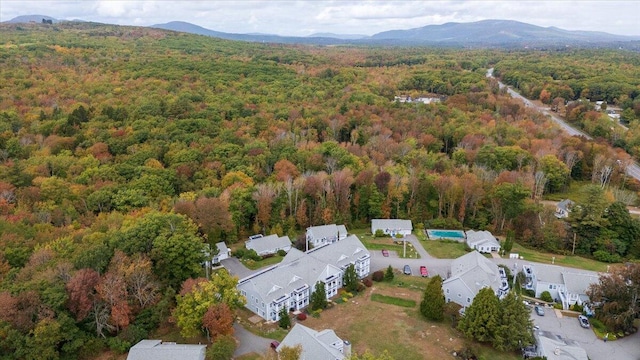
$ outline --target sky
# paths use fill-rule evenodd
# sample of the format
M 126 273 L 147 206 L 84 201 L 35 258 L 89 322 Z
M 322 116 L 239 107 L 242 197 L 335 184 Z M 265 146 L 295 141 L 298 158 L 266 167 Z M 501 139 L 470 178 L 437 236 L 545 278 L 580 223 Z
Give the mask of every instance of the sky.
M 500 19 L 515 20 L 545 27 L 553 26 L 569 30 L 582 30 L 601 31 L 614 34 L 640 36 L 640 0 L 612 1 L 589 0 L 563 1 L 504 0 L 500 1 L 478 0 L 461 0 L 439 1 L 421 0 L 407 1 L 403 0 L 389 1 L 260 0 L 193 1 L 189 0 L 56 0 L 0 0 L 0 21 L 7 21 L 19 15 L 46 15 L 58 19 L 72 20 L 76 19 L 97 22 L 124 25 L 145 26 L 173 21 L 185 21 L 213 30 L 231 33 L 263 33 L 294 36 L 305 36 L 318 33 L 355 34 L 369 35 L 388 30 L 407 29 L 453 22 L 471 22 L 488 19 Z

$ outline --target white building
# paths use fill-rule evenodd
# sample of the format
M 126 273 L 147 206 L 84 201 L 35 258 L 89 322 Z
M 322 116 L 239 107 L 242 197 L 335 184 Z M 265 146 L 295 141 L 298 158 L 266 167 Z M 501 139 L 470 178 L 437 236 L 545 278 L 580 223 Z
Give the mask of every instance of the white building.
M 160 340 L 141 340 L 129 350 L 127 360 L 173 360 L 177 359 L 186 360 L 204 360 L 206 353 L 206 345 L 184 344 L 179 344 L 172 342 L 163 342 Z
M 410 235 L 413 229 L 411 220 L 391 219 L 371 219 L 371 231 L 374 236 L 377 230 L 381 230 L 387 235 L 394 237 L 398 234 L 403 236 Z
M 555 216 L 560 219 L 568 217 L 571 211 L 571 210 L 575 203 L 572 201 L 568 199 L 563 199 L 565 200 L 560 201 L 556 206 Z
M 479 252 L 484 253 L 498 252 L 500 249 L 500 244 L 498 240 L 487 230 L 481 231 L 467 230 L 466 233 L 466 241 L 469 247 L 472 249 L 478 250 Z
M 523 269 L 526 279 L 526 284 L 524 288 L 535 291 L 535 297 L 539 298 L 544 291 L 548 291 L 553 299 L 557 302 L 562 304 L 564 310 L 569 309 L 573 304 L 584 305 L 589 299 L 586 293 L 590 285 L 600 282 L 598 274 L 594 272 L 578 271 L 553 265 L 536 264 L 534 265 L 524 265 Z
M 476 251 L 471 252 L 453 260 L 451 264 L 451 276 L 447 279 L 443 281 L 442 286 L 445 298 L 447 302 L 454 302 L 465 308 L 470 305 L 477 294 L 482 288 L 489 287 L 494 290 L 496 296 L 503 297 L 508 292 L 509 287 L 505 272 L 500 270 L 498 266 Z
M 587 360 L 589 359 L 586 352 L 577 342 L 547 331 L 537 331 L 533 333 L 536 340 L 536 355 L 540 357 L 544 357 L 548 360 Z
M 247 300 L 246 307 L 256 314 L 269 321 L 279 321 L 279 313 L 282 308 L 289 310 L 299 310 L 308 306 L 310 297 L 318 281 L 324 282 L 327 299 L 337 295 L 338 289 L 343 286 L 342 281 L 344 270 L 352 263 L 359 278 L 365 278 L 370 273 L 370 253 L 355 235 L 351 235 L 343 240 L 328 246 L 319 247 L 304 253 L 292 247 L 281 263 L 263 271 L 252 275 L 239 281 L 238 289 Z
M 300 359 L 309 360 L 325 360 L 334 359 L 339 360 L 348 359 L 351 354 L 351 346 L 348 341 L 344 341 L 337 336 L 333 330 L 327 329 L 318 332 L 297 322 L 291 330 L 276 349 L 278 352 L 284 347 L 294 347 L 300 345 L 302 350 L 300 355 Z
M 218 254 L 212 256 L 212 262 L 213 264 L 217 264 L 219 263 L 223 260 L 227 259 L 231 256 L 231 252 L 224 242 L 219 242 L 215 244 L 218 250 Z
M 346 227 L 343 225 L 338 225 L 332 224 L 330 225 L 315 226 L 307 228 L 306 233 L 306 240 L 310 248 L 311 247 L 318 247 L 334 243 L 344 239 L 348 236 Z
M 271 234 L 273 235 L 259 237 L 253 236 L 245 243 L 245 247 L 250 250 L 255 250 L 258 255 L 262 256 L 276 254 L 279 250 L 283 250 L 287 252 L 292 248 L 292 244 L 288 236 L 279 237 L 277 234 Z

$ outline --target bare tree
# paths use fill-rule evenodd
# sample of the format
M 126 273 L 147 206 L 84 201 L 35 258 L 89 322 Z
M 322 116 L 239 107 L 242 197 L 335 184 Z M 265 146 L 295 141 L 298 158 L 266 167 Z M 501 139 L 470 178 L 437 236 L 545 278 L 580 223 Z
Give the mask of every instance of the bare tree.
M 545 187 L 548 180 L 543 171 L 538 171 L 535 173 L 534 180 L 534 187 L 532 193 L 532 197 L 535 201 L 541 198 L 544 192 Z

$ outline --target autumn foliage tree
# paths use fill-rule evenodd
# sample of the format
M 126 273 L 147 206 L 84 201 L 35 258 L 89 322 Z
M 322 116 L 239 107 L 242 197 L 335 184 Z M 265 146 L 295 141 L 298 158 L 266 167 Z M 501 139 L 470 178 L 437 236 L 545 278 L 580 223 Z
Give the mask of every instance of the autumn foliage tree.
M 223 303 L 219 304 L 214 304 L 209 307 L 203 317 L 202 322 L 204 328 L 210 341 L 215 342 L 218 337 L 224 335 L 232 335 L 234 331 L 233 328 L 233 324 L 235 316 L 227 304 Z

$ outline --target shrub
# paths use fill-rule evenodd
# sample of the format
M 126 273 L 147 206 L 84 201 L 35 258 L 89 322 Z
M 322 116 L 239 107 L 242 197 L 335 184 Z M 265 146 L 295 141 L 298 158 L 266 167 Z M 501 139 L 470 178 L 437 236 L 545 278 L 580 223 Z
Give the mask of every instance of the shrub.
M 394 275 L 393 268 L 389 265 L 384 275 L 384 280 L 389 282 L 393 280 L 394 279 Z
M 384 272 L 380 270 L 379 271 L 375 271 L 372 275 L 372 280 L 378 282 L 379 282 L 383 281 L 384 277 Z
M 553 302 L 553 298 L 552 298 L 550 293 L 547 291 L 543 291 L 540 295 L 540 300 L 547 302 Z
M 371 279 L 370 278 L 366 278 L 363 280 L 363 284 L 367 287 L 371 287 L 373 283 Z
M 600 250 L 593 252 L 593 254 L 594 258 L 599 261 L 610 263 L 614 263 L 621 262 L 621 257 L 617 254 L 611 254 L 606 251 Z
M 303 321 L 307 319 L 307 314 L 303 313 L 299 313 L 296 317 L 298 321 Z
M 277 254 L 282 257 L 286 256 L 287 252 L 281 249 L 277 251 Z
M 315 318 L 319 318 L 322 311 L 322 309 L 317 309 L 311 312 L 311 316 Z
M 108 345 L 110 349 L 111 350 L 119 354 L 121 354 L 125 353 L 129 350 L 132 345 L 132 344 L 125 340 L 115 337 L 113 338 L 109 338 L 107 341 Z
M 378 238 L 379 237 L 385 237 L 386 235 L 383 230 L 379 229 L 378 228 L 375 232 L 374 237 Z
M 535 297 L 535 291 L 533 290 L 528 289 L 524 289 L 523 292 L 524 295 L 530 297 Z
M 562 310 L 563 308 L 562 304 L 558 303 L 554 303 L 553 305 L 554 309 Z
M 242 259 L 247 251 L 248 250 L 244 248 L 240 248 L 236 250 L 235 250 L 233 254 L 236 258 Z
M 365 285 L 361 282 L 357 284 L 357 292 L 361 292 L 365 290 Z
M 579 305 L 577 303 L 571 306 L 571 310 L 576 311 L 582 313 L 584 309 L 583 310 L 583 306 Z

